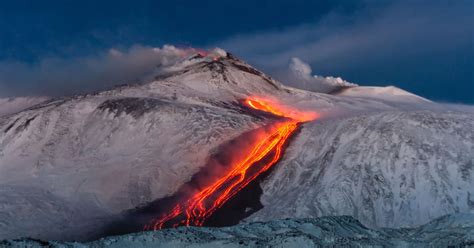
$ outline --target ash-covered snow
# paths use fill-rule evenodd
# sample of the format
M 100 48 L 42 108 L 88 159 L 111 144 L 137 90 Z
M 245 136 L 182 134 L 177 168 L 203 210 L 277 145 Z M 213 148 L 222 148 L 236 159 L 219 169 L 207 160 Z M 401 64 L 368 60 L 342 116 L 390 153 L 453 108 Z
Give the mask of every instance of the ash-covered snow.
M 244 221 L 270 220 L 288 217 L 311 217 L 342 214 L 352 215 L 371 226 L 410 226 L 424 223 L 440 215 L 473 210 L 473 112 L 452 111 L 427 101 L 406 101 L 406 97 L 386 91 L 391 101 L 367 94 L 352 96 L 323 94 L 286 87 L 228 53 L 218 50 L 204 56 L 198 54 L 172 66 L 144 84 L 126 85 L 97 93 L 49 100 L 16 113 L 0 116 L 0 240 L 24 237 L 60 240 L 88 240 L 96 238 L 103 229 L 126 211 L 172 194 L 201 168 L 220 145 L 274 120 L 247 113 L 238 106 L 238 101 L 250 95 L 271 97 L 301 109 L 318 111 L 324 118 L 305 125 L 289 147 L 283 159 L 263 184 L 262 209 Z
M 25 247 L 77 248 L 94 247 L 112 247 L 116 248 L 135 247 L 265 247 L 295 247 L 302 248 L 309 247 L 401 247 L 466 247 L 474 244 L 474 214 L 460 214 L 449 216 L 445 216 L 430 223 L 414 229 L 368 229 L 351 216 L 324 217 L 315 219 L 291 219 L 243 224 L 230 227 L 218 228 L 181 227 L 173 229 L 166 229 L 154 232 L 146 232 L 110 237 L 87 243 L 64 243 L 52 241 L 44 241 L 24 239 L 20 240 L 0 241 L 0 246 Z

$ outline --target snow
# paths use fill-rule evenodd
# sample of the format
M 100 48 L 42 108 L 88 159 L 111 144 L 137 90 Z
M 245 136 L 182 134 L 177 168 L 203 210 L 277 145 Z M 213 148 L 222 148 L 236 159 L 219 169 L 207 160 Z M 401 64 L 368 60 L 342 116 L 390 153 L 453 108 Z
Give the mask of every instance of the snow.
M 25 208 L 22 212 L 10 211 L 2 212 L 4 225 L 17 228 L 0 229 L 0 237 L 11 238 L 21 236 L 34 236 L 47 239 L 56 239 L 70 237 L 67 231 L 75 226 L 75 222 L 65 222 L 63 228 L 49 227 L 36 236 L 37 228 L 31 228 L 39 223 L 48 223 L 48 219 L 59 216 L 68 216 L 72 219 L 81 217 L 81 223 L 95 222 L 97 215 L 84 213 L 98 213 L 104 218 L 172 193 L 203 166 L 212 150 L 218 145 L 246 131 L 256 128 L 259 121 L 248 116 L 203 106 L 170 103 L 155 99 L 131 98 L 106 99 L 99 97 L 92 97 L 85 99 L 68 101 L 58 106 L 49 106 L 34 110 L 23 112 L 3 121 L 7 121 L 1 127 L 10 127 L 9 130 L 0 134 L 1 151 L 0 156 L 0 180 L 2 188 L 7 186 L 14 191 L 26 187 L 48 193 L 51 197 L 33 198 L 28 195 L 28 190 L 24 190 L 22 194 L 12 196 L 6 192 L 0 194 L 0 209 L 13 209 L 19 204 Z M 61 198 L 66 206 L 51 210 L 41 209 L 46 213 L 24 221 L 18 214 L 25 216 L 34 215 L 39 210 L 35 207 L 36 201 L 31 203 L 31 209 L 20 202 L 40 200 L 40 204 L 53 205 Z M 77 238 L 83 238 L 82 234 L 77 234 Z M 137 108 L 127 109 L 129 105 Z M 74 210 L 78 206 L 82 211 Z
M 321 120 L 306 124 L 286 153 L 284 160 L 277 165 L 274 172 L 262 183 L 263 195 L 261 199 L 264 208 L 248 218 L 246 221 L 272 220 L 276 217 L 300 218 L 333 215 L 352 215 L 368 226 L 377 227 L 413 227 L 427 222 L 432 219 L 447 214 L 473 211 L 474 180 L 473 165 L 474 133 L 465 130 L 474 130 L 474 117 L 471 113 L 455 112 L 426 111 L 389 111 L 359 115 L 349 118 Z
M 338 95 L 343 96 L 363 98 L 370 98 L 385 101 L 407 102 L 422 103 L 431 102 L 426 99 L 406 91 L 399 88 L 393 86 L 379 87 L 360 86 L 358 87 L 354 87 L 346 88 L 337 93 Z

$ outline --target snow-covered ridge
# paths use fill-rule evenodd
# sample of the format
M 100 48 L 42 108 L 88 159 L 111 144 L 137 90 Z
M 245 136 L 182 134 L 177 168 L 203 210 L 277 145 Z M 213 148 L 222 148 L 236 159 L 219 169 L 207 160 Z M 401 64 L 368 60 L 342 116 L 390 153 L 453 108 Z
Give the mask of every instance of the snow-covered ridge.
M 379 87 L 360 86 L 358 87 L 348 87 L 341 90 L 336 93 L 337 95 L 344 96 L 364 98 L 370 98 L 377 99 L 385 101 L 400 101 L 424 103 L 431 102 L 431 101 L 419 96 L 401 89 L 393 86 Z
M 0 241 L 0 245 L 13 246 L 42 247 L 46 246 L 54 248 L 78 247 L 112 247 L 116 248 L 133 247 L 252 247 L 300 247 L 300 248 L 321 246 L 388 247 L 460 247 L 474 245 L 474 214 L 457 214 L 459 215 L 446 216 L 420 227 L 412 229 L 369 229 L 362 225 L 354 218 L 347 216 L 324 217 L 315 219 L 291 219 L 243 224 L 231 227 L 215 228 L 182 227 L 174 229 L 169 229 L 153 232 L 146 232 L 110 237 L 87 243 L 63 243 L 52 241 L 25 240 Z

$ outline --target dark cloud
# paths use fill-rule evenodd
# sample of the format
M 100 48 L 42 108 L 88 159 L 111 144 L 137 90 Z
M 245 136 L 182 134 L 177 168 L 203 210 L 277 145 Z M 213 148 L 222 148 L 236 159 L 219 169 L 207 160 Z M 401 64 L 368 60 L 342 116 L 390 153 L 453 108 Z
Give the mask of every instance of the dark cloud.
M 291 57 L 298 57 L 310 63 L 320 63 L 329 61 L 335 58 L 347 58 L 365 55 L 373 59 L 377 57 L 386 59 L 386 56 L 397 52 L 412 53 L 430 52 L 434 49 L 445 49 L 465 43 L 472 43 L 473 27 L 473 10 L 471 1 L 458 1 L 450 2 L 433 0 L 435 1 L 399 1 L 377 7 L 369 4 L 365 10 L 350 16 L 343 16 L 335 12 L 328 13 L 326 17 L 316 23 L 297 26 L 271 31 L 235 36 L 218 43 L 219 46 L 246 57 L 256 63 L 268 66 L 279 66 L 286 65 Z
M 351 15 L 345 15 L 333 10 L 317 22 L 263 32 L 258 32 L 235 36 L 217 43 L 216 45 L 245 58 L 253 64 L 277 76 L 284 70 L 292 57 L 298 57 L 310 64 L 318 75 L 342 76 L 346 79 L 364 84 L 395 84 L 422 95 L 441 99 L 445 96 L 464 101 L 474 100 L 469 92 L 473 90 L 474 81 L 472 70 L 474 56 L 473 43 L 474 30 L 473 1 L 416 1 L 364 1 L 366 7 Z M 456 83 L 456 88 L 451 87 Z
M 367 85 L 395 85 L 431 99 L 473 103 L 474 79 L 473 0 L 447 1 L 442 0 L 382 1 L 364 0 L 345 5 L 345 1 L 327 1 L 310 4 L 304 1 L 297 1 L 298 8 L 291 9 L 294 3 L 282 1 L 275 5 L 274 1 L 261 5 L 233 1 L 232 7 L 241 6 L 243 10 L 251 8 L 252 16 L 246 17 L 227 11 L 217 11 L 217 7 L 194 10 L 192 5 L 174 21 L 168 22 L 182 6 L 176 6 L 175 12 L 168 12 L 159 4 L 153 8 L 144 4 L 141 10 L 132 15 L 125 15 L 130 5 L 123 4 L 118 8 L 103 13 L 111 4 L 102 4 L 84 27 L 82 10 L 69 17 L 65 13 L 53 18 L 56 11 L 65 8 L 58 5 L 54 11 L 45 11 L 51 7 L 37 8 L 25 7 L 26 13 L 4 9 L 0 19 L 0 27 L 3 27 L 0 54 L 5 53 L 0 62 L 0 96 L 43 95 L 58 95 L 80 93 L 107 88 L 113 85 L 138 81 L 166 61 L 168 56 L 148 46 L 135 46 L 128 49 L 114 49 L 96 53 L 97 49 L 116 44 L 122 45 L 133 44 L 133 39 L 145 45 L 166 39 L 172 41 L 180 41 L 182 37 L 197 37 L 190 43 L 221 47 L 233 53 L 280 80 L 296 85 L 300 79 L 293 77 L 287 66 L 295 56 L 310 65 L 322 81 L 328 76 Z M 46 51 L 33 60 L 21 59 L 21 48 Z M 64 49 L 66 45 L 67 54 L 73 54 L 66 58 L 52 48 Z M 128 28 L 114 28 L 118 22 Z M 157 14 L 149 9 L 160 9 L 163 13 Z M 106 33 L 102 30 L 114 30 L 118 32 Z M 54 43 L 61 38 L 65 38 L 64 42 Z M 105 23 L 96 30 L 97 23 Z M 62 20 L 67 20 L 68 25 L 62 25 Z M 85 9 L 90 9 L 88 5 L 80 5 Z M 163 20 L 150 17 L 163 16 Z M 126 38 L 118 40 L 122 33 Z M 115 17 L 113 11 L 119 11 Z M 33 16 L 34 21 L 26 17 Z M 60 34 L 52 31 L 61 30 Z M 68 23 L 76 23 L 72 27 Z M 231 34 L 229 38 L 221 38 Z

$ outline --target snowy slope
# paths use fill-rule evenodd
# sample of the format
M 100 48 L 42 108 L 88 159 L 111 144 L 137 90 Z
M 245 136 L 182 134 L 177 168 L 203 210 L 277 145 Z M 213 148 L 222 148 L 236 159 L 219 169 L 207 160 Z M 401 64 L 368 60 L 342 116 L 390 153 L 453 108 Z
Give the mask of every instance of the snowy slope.
M 390 102 L 367 96 L 354 97 L 316 93 L 286 87 L 229 54 L 220 53 L 221 57 L 193 56 L 149 79 L 148 83 L 123 86 L 97 93 L 50 100 L 17 113 L 0 116 L 0 239 L 24 237 L 67 240 L 83 240 L 96 238 L 102 229 L 125 211 L 172 194 L 202 167 L 219 146 L 250 130 L 255 129 L 274 120 L 248 113 L 238 106 L 238 101 L 250 95 L 259 95 L 275 98 L 282 102 L 303 109 L 318 110 L 324 119 L 305 125 L 289 148 L 285 158 L 263 184 L 264 192 L 262 202 L 265 207 L 247 220 L 270 220 L 285 217 L 312 217 L 330 214 L 344 214 L 353 215 L 369 225 L 400 226 L 423 223 L 442 214 L 472 210 L 472 170 L 472 114 L 448 113 L 429 102 L 410 104 L 420 112 L 407 112 L 406 101 L 394 94 Z M 412 221 L 405 217 L 395 220 L 399 215 L 413 216 L 419 213 L 426 201 L 432 201 L 436 204 L 433 210 Z M 352 197 L 351 186 L 364 190 Z M 403 175 L 408 185 L 398 186 Z M 426 180 L 426 183 L 411 185 L 418 180 Z M 421 174 L 412 180 L 409 173 Z M 399 149 L 399 153 L 392 153 L 391 148 Z M 392 179 L 388 174 L 392 171 L 396 173 Z M 454 199 L 445 198 L 452 194 Z
M 70 228 L 73 234 L 77 228 L 75 218 L 79 218 L 81 223 L 94 220 L 99 216 L 105 217 L 172 193 L 204 165 L 212 149 L 242 132 L 256 128 L 259 121 L 249 116 L 239 114 L 231 110 L 168 102 L 153 98 L 116 98 L 89 97 L 84 99 L 76 99 L 48 105 L 38 109 L 23 112 L 1 120 L 0 149 L 0 183 L 2 191 L 0 195 L 0 209 L 12 210 L 19 206 L 25 209 L 21 212 L 13 211 L 1 211 L 0 225 L 9 228 L 0 228 L 0 237 L 12 237 L 32 235 L 52 217 L 70 219 L 59 226 L 44 229 L 38 237 L 49 238 L 65 238 Z M 51 208 L 36 208 L 37 204 L 51 206 Z M 41 193 L 46 197 L 32 197 Z
M 230 55 L 224 59 L 196 56 L 188 59 L 146 84 L 126 85 L 111 90 L 85 95 L 53 99 L 16 114 L 0 117 L 0 220 L 0 238 L 13 238 L 27 236 L 46 239 L 92 239 L 106 225 L 122 212 L 173 193 L 203 166 L 217 147 L 243 133 L 263 125 L 263 119 L 246 114 L 237 106 L 239 100 L 251 94 L 272 95 L 282 91 L 282 85 L 241 61 Z
M 191 87 L 201 81 L 180 71 L 166 81 L 156 81 L 143 85 L 125 86 L 112 90 L 89 95 L 52 100 L 22 112 L 0 118 L 0 227 L 0 238 L 27 236 L 49 239 L 78 239 L 91 238 L 91 233 L 100 229 L 98 222 L 106 223 L 109 218 L 126 210 L 173 193 L 205 164 L 213 150 L 223 143 L 245 132 L 261 126 L 262 120 L 242 113 L 235 106 L 239 97 L 232 98 L 233 83 L 226 81 L 217 86 L 214 94 L 206 97 Z M 248 90 L 254 90 L 261 82 L 263 91 L 277 89 L 266 79 L 255 80 L 261 77 L 238 69 L 228 73 L 228 78 L 240 76 L 252 81 L 256 86 Z M 215 80 L 213 69 L 208 70 L 206 61 L 199 60 L 187 66 L 189 70 L 202 70 L 201 74 L 195 74 L 202 80 Z M 177 74 L 185 77 L 178 81 Z M 21 206 L 22 211 L 12 211 Z
M 382 227 L 410 227 L 420 225 L 440 216 L 451 213 L 474 211 L 474 117 L 471 113 L 427 111 L 391 111 L 358 115 L 348 118 L 315 121 L 306 125 L 285 154 L 285 159 L 279 163 L 274 172 L 262 185 L 264 193 L 262 197 L 264 208 L 250 217 L 248 221 L 263 220 L 271 220 L 277 216 L 295 218 L 334 215 L 352 215 L 366 225 Z
M 85 247 L 113 247 L 117 248 L 130 247 L 273 247 L 314 247 L 318 246 L 333 247 L 417 247 L 458 247 L 474 245 L 474 214 L 458 214 L 441 218 L 415 229 L 404 229 L 400 230 L 394 229 L 374 230 L 368 229 L 351 217 L 346 216 L 334 217 L 327 217 L 315 219 L 292 219 L 264 222 L 259 222 L 222 228 L 209 228 L 183 227 L 175 229 L 167 229 L 160 231 L 139 233 L 120 236 L 110 237 L 89 243 L 66 243 L 26 240 L 6 241 L 0 242 L 6 246 L 51 247 L 57 248 L 70 247 L 80 248 Z

